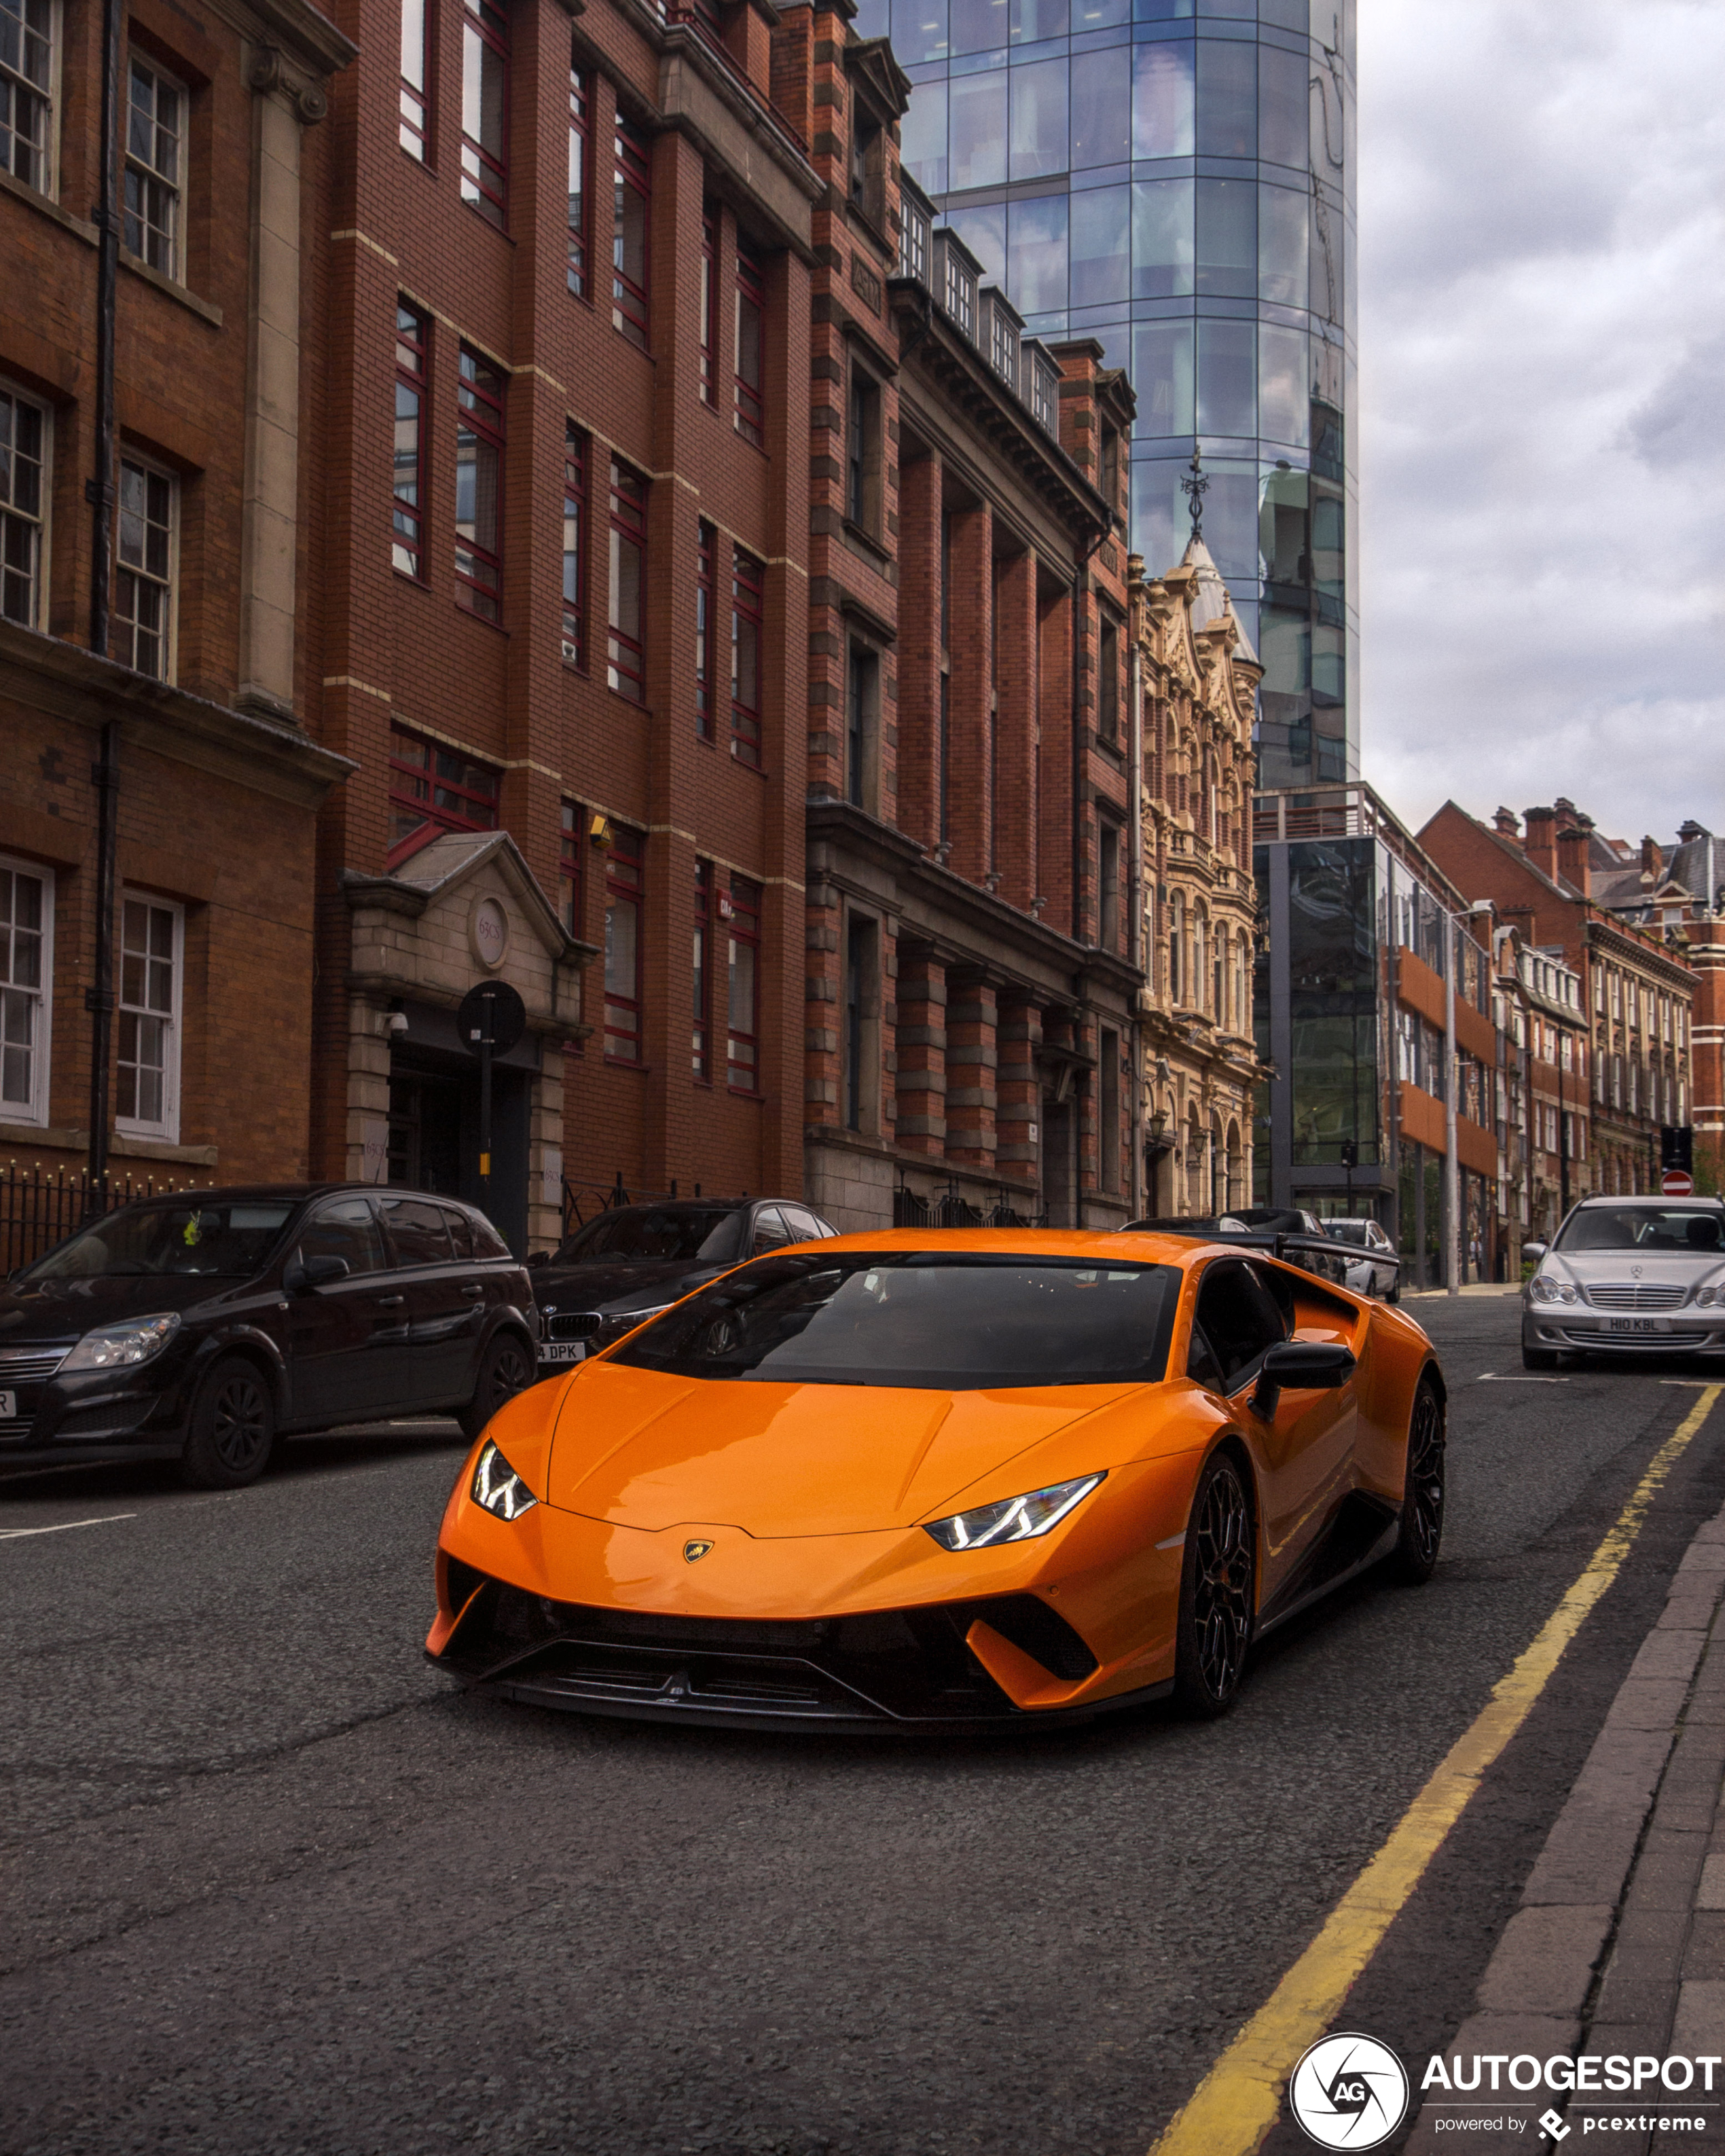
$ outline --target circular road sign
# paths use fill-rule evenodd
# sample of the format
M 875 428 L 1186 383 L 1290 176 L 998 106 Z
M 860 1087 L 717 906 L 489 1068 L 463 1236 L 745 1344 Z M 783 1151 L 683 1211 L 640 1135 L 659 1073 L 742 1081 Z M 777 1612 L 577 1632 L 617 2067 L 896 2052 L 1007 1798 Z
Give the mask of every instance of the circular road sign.
M 493 1055 L 506 1055 L 517 1044 L 526 1027 L 526 1009 L 519 993 L 508 982 L 487 980 L 478 983 L 465 994 L 457 1012 L 457 1027 L 463 1045 L 476 1055 L 487 1035 Z
M 1688 1198 L 1693 1195 L 1693 1178 L 1690 1172 L 1680 1169 L 1669 1169 L 1663 1172 L 1661 1181 L 1662 1195 L 1675 1198 Z

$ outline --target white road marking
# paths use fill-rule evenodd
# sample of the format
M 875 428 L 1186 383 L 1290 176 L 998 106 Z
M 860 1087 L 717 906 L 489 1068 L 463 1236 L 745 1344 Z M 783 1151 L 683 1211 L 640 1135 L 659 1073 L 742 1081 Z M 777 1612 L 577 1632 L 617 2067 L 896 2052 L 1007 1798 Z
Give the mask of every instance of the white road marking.
M 13 1539 L 56 1532 L 99 1524 L 105 1524 L 135 1518 L 138 1515 L 129 1513 L 124 1515 L 107 1516 L 44 1527 L 0 1529 L 0 1539 Z
M 1571 1381 L 1567 1376 L 1552 1376 L 1513 1373 L 1498 1373 L 1489 1372 L 1480 1374 L 1475 1382 L 1532 1383 L 1547 1384 L 1563 1384 Z

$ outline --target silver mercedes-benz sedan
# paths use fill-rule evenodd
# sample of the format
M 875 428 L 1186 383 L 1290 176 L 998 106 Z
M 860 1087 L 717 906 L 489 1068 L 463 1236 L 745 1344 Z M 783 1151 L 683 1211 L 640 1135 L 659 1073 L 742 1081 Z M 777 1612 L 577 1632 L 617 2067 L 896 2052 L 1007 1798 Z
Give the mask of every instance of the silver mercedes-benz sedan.
M 1523 1243 L 1522 1256 L 1538 1260 L 1522 1295 L 1522 1361 L 1527 1369 L 1553 1369 L 1563 1353 L 1725 1353 L 1725 1204 L 1712 1199 L 1676 1200 L 1655 1197 L 1599 1197 L 1584 1199 L 1569 1211 L 1550 1248 L 1537 1241 Z

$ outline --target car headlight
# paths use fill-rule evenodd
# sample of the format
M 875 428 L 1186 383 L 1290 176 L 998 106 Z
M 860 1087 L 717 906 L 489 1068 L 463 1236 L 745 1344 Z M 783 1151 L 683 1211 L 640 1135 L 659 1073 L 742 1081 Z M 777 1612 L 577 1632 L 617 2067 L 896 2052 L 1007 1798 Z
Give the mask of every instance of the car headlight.
M 614 1344 L 635 1328 L 671 1306 L 670 1302 L 614 1315 L 605 1318 L 588 1342 L 589 1353 L 597 1353 Z
M 133 1367 L 148 1362 L 159 1353 L 181 1327 L 182 1320 L 177 1312 L 151 1315 L 93 1330 L 82 1337 L 59 1366 L 59 1373 Z
M 1704 1307 L 1712 1306 L 1717 1300 L 1725 1301 L 1725 1295 L 1716 1284 L 1701 1286 L 1696 1292 L 1694 1300 L 1697 1306 Z
M 1530 1294 L 1533 1301 L 1547 1304 L 1554 1303 L 1575 1304 L 1579 1299 L 1579 1291 L 1573 1283 L 1543 1275 L 1535 1275 L 1530 1282 Z
M 495 1443 L 488 1440 L 480 1451 L 470 1491 L 474 1502 L 489 1512 L 506 1521 L 514 1521 L 539 1502 L 505 1458 Z
M 1106 1478 L 1102 1472 L 1056 1485 L 1022 1496 L 954 1515 L 926 1527 L 926 1530 L 943 1548 L 957 1551 L 1037 1538 L 1049 1532 Z

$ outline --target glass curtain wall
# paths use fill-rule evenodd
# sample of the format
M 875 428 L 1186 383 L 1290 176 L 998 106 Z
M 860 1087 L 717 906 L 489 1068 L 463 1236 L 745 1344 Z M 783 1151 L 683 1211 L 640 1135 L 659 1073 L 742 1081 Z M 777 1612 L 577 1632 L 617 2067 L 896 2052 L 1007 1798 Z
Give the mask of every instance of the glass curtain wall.
M 1260 692 L 1260 784 L 1269 788 L 1358 776 L 1356 497 L 1351 417 L 1355 403 L 1354 0 L 860 0 L 857 34 L 888 35 L 915 88 L 903 130 L 904 163 L 1026 317 L 1027 333 L 1050 340 L 1094 336 L 1137 392 L 1132 490 L 1132 542 L 1153 572 L 1178 562 L 1190 528 L 1179 482 L 1197 441 L 1210 477 L 1204 533 L 1267 670 Z

